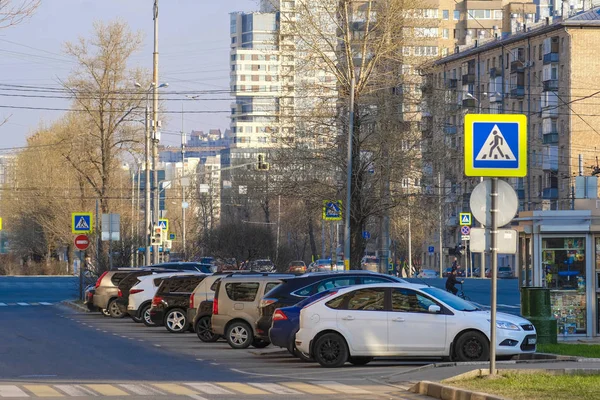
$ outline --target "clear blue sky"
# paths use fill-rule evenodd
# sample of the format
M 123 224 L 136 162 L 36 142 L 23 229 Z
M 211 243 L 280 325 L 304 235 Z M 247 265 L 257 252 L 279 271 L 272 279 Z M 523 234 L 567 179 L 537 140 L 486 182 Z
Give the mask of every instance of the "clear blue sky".
M 90 37 L 92 23 L 97 20 L 108 21 L 118 19 L 128 22 L 132 30 L 143 32 L 144 40 L 143 49 L 132 58 L 132 65 L 152 69 L 153 25 L 152 12 L 153 0 L 42 0 L 42 5 L 34 16 L 20 25 L 0 31 L 0 83 L 7 84 L 57 87 L 59 79 L 65 79 L 75 65 L 63 52 L 65 41 L 75 41 L 79 36 Z M 159 79 L 161 83 L 169 82 L 168 91 L 191 91 L 229 88 L 229 13 L 235 11 L 249 11 L 258 10 L 257 0 L 159 0 L 159 50 L 160 56 Z M 0 149 L 24 145 L 26 137 L 41 123 L 49 123 L 58 118 L 63 112 L 34 110 L 0 109 L 0 119 L 11 115 L 8 123 L 0 127 Z M 218 128 L 223 130 L 229 126 L 229 114 L 225 113 L 209 114 L 186 114 L 184 118 L 184 131 Z M 30 99 L 5 96 L 13 92 L 0 90 L 0 105 L 24 106 L 58 108 L 68 108 L 70 102 L 60 99 Z M 165 104 L 167 109 L 180 110 L 183 103 L 186 110 L 229 110 L 230 101 L 194 101 L 180 102 L 172 101 Z M 172 115 L 164 126 L 163 143 L 179 145 L 181 139 L 168 131 L 181 131 L 181 115 Z

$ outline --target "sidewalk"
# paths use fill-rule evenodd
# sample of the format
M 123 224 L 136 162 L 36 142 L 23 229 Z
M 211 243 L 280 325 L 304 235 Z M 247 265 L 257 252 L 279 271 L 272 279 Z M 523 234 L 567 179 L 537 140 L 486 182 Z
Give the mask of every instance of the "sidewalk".
M 475 363 L 440 363 L 416 368 L 405 372 L 381 377 L 380 379 L 386 383 L 404 386 L 415 383 L 419 381 L 429 381 L 438 382 L 473 370 L 489 368 L 489 362 L 477 362 Z M 593 359 L 571 358 L 571 360 L 531 360 L 526 362 L 522 361 L 518 362 L 512 361 L 499 361 L 495 364 L 497 369 L 534 369 L 565 370 L 596 370 L 600 372 L 600 360 Z

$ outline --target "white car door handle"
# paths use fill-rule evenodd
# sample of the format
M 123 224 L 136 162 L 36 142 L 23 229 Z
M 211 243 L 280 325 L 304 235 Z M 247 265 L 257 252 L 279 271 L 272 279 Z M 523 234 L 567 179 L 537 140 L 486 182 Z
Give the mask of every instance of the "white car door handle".
M 345 316 L 347 317 L 343 317 L 342 320 L 352 320 L 356 319 L 352 316 Z
M 393 318 L 392 321 L 395 322 L 405 322 L 405 319 L 400 317 L 396 317 L 398 318 Z

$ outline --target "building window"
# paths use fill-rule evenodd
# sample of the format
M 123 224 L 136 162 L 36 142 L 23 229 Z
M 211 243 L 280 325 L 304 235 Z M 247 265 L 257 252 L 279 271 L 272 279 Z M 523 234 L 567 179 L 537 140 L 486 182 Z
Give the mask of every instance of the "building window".
M 443 20 L 448 20 L 449 18 L 449 10 L 443 10 L 442 15 L 443 13 Z
M 453 13 L 453 19 L 456 20 L 460 20 L 460 11 L 458 10 L 454 10 Z
M 445 39 L 449 39 L 449 29 L 446 29 L 446 28 L 442 30 L 442 37 Z

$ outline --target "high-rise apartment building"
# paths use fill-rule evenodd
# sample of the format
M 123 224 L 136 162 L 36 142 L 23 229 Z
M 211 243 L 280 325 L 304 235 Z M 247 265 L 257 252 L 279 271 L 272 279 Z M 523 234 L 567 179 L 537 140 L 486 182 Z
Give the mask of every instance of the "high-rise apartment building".
M 464 177 L 463 158 L 463 120 L 466 113 L 471 112 L 526 115 L 528 132 L 528 175 L 524 178 L 514 178 L 508 180 L 517 191 L 520 211 L 570 209 L 572 205 L 572 187 L 579 172 L 579 155 L 584 159 L 584 174 L 589 176 L 596 163 L 596 149 L 600 144 L 600 134 L 596 128 L 600 123 L 600 116 L 592 96 L 597 93 L 592 76 L 600 75 L 600 61 L 591 49 L 600 39 L 600 9 L 596 8 L 559 22 L 544 21 L 522 32 L 500 39 L 480 42 L 468 48 L 463 46 L 459 52 L 436 61 L 427 73 L 426 102 L 430 104 L 432 111 L 423 127 L 425 135 L 434 143 L 444 143 L 450 148 L 450 156 L 443 166 L 437 165 L 444 178 L 445 197 L 444 218 L 446 233 L 445 240 L 453 245 L 459 240 L 458 213 L 469 211 L 469 197 L 479 179 Z

